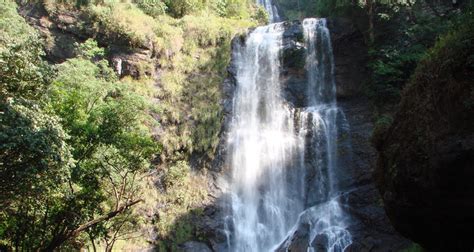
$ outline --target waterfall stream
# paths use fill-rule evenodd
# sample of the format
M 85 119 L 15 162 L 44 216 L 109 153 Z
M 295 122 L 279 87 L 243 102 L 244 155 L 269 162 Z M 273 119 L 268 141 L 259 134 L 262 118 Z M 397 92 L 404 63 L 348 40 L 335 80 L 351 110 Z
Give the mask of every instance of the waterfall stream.
M 314 240 L 319 237 L 327 251 L 343 251 L 351 242 L 351 235 L 345 228 L 345 217 L 337 199 L 337 176 L 334 171 L 337 167 L 337 121 L 344 117 L 337 107 L 334 74 L 334 64 L 330 36 L 325 19 L 305 19 L 302 23 L 305 35 L 307 84 L 305 107 L 295 108 L 286 101 L 282 91 L 280 56 L 282 48 L 282 38 L 285 27 L 283 23 L 275 23 L 257 28 L 249 34 L 244 44 L 234 49 L 234 56 L 237 68 L 237 85 L 233 101 L 233 111 L 228 140 L 229 153 L 228 158 L 232 173 L 230 185 L 231 205 L 231 212 L 226 219 L 229 251 L 272 251 L 287 244 L 291 235 L 301 223 L 309 226 L 309 237 L 308 250 L 313 251 Z M 269 11 L 273 20 L 274 7 L 270 1 L 261 1 Z
M 268 14 L 270 22 L 274 23 L 277 22 L 281 21 L 280 18 L 277 7 L 276 6 L 273 2 L 273 0 L 257 0 L 257 3 L 263 7 L 264 7 Z

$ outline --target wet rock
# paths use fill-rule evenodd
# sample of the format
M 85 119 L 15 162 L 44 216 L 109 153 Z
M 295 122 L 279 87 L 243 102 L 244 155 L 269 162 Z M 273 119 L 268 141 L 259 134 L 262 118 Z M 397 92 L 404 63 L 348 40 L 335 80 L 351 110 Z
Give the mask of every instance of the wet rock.
M 351 23 L 347 20 L 343 19 L 328 19 L 328 27 L 330 31 L 335 63 L 335 78 L 337 90 L 336 93 L 338 98 L 344 99 L 360 95 L 368 73 L 365 66 L 368 59 L 367 50 L 363 34 Z M 306 59 L 306 49 L 304 43 L 304 35 L 301 23 L 297 21 L 283 23 L 286 29 L 283 35 L 282 51 L 281 55 L 282 69 L 282 75 L 281 75 L 285 99 L 294 107 L 304 107 L 308 99 L 305 95 L 307 88 L 307 75 L 305 67 Z
M 329 18 L 327 24 L 331 34 L 332 45 L 335 63 L 335 76 L 337 88 L 337 94 L 338 98 L 347 98 L 356 96 L 360 96 L 368 75 L 368 71 L 366 67 L 368 59 L 367 48 L 363 35 L 350 20 L 339 18 Z
M 294 107 L 304 107 L 308 99 L 305 96 L 308 87 L 307 84 L 307 79 L 305 67 L 306 57 L 306 49 L 304 43 L 304 36 L 302 26 L 298 20 L 293 22 L 285 22 L 284 26 L 286 29 L 283 35 L 282 49 L 280 58 L 282 66 L 281 77 L 283 86 L 284 98 Z
M 317 235 L 312 242 L 311 245 L 314 251 L 315 252 L 323 252 L 328 251 L 328 237 L 325 235 Z
M 338 148 L 347 148 L 346 145 L 350 144 L 352 152 L 338 151 L 339 159 L 338 163 L 341 193 L 341 206 L 345 212 L 349 214 L 350 219 L 346 225 L 352 236 L 353 243 L 348 249 L 348 251 L 400 251 L 411 245 L 411 242 L 402 236 L 394 229 L 387 216 L 383 208 L 383 202 L 373 180 L 372 175 L 374 171 L 374 165 L 376 158 L 376 150 L 371 146 L 370 138 L 373 129 L 372 120 L 372 113 L 368 103 L 365 99 L 353 97 L 354 98 L 344 99 L 338 102 L 339 107 L 343 111 L 349 126 L 349 143 L 342 141 Z
M 310 231 L 310 225 L 306 223 L 302 223 L 304 224 L 299 225 L 296 231 L 294 231 L 292 235 L 287 238 L 276 250 L 276 252 L 283 252 L 292 251 L 296 252 L 301 251 L 307 251 L 308 245 L 309 247 Z

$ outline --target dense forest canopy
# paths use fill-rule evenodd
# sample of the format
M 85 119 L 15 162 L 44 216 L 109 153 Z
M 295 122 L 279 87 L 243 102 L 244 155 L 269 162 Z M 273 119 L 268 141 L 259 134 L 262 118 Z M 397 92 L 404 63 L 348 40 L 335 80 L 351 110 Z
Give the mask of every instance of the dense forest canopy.
M 192 220 L 177 218 L 189 211 L 198 216 L 204 210 L 197 206 L 207 200 L 206 171 L 193 172 L 189 162 L 199 157 L 198 167 L 207 167 L 214 157 L 223 120 L 221 84 L 227 76 L 227 67 L 231 59 L 231 40 L 251 27 L 267 23 L 268 14 L 252 0 L 156 0 L 117 1 L 109 0 L 18 1 L 5 0 L 0 7 L 0 250 L 17 250 L 51 251 L 60 248 L 65 250 L 97 246 L 111 251 L 119 240 L 145 242 L 136 237 L 140 230 L 151 227 L 157 232 L 154 244 L 164 251 L 171 250 L 190 238 L 205 239 L 192 225 Z M 401 92 L 422 59 L 429 60 L 433 52 L 428 49 L 453 41 L 448 40 L 474 17 L 467 1 L 402 0 L 398 1 L 356 0 L 275 0 L 283 15 L 290 20 L 313 16 L 343 17 L 350 20 L 363 31 L 369 48 L 369 75 L 365 81 L 365 95 L 374 103 L 376 123 L 375 142 L 381 131 L 390 125 L 394 108 L 399 101 Z M 70 48 L 71 56 L 60 58 L 53 56 L 61 40 L 53 34 L 41 34 L 24 19 L 26 10 L 40 11 L 51 22 L 61 23 L 78 38 L 75 43 L 59 45 Z M 119 73 L 110 58 L 118 51 L 122 53 L 139 52 L 150 57 L 136 59 L 126 74 Z M 146 218 L 144 213 L 158 204 L 160 209 Z M 62 22 L 68 17 L 74 18 L 73 24 Z

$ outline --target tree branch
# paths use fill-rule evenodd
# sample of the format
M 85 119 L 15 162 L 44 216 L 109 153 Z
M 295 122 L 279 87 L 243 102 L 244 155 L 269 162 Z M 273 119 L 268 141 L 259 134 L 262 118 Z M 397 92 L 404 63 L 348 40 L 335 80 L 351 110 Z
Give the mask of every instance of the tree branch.
M 112 218 L 121 213 L 132 206 L 144 201 L 141 199 L 132 201 L 123 205 L 116 210 L 103 215 L 98 218 L 88 222 L 80 226 L 74 230 L 67 232 L 63 230 L 57 235 L 54 237 L 47 247 L 42 249 L 38 249 L 38 251 L 47 252 L 53 251 L 62 245 L 66 241 L 71 238 L 78 236 L 81 232 L 87 229 L 96 225 L 101 222 L 106 221 Z
M 144 200 L 140 199 L 128 203 L 124 205 L 123 205 L 116 210 L 103 215 L 98 218 L 88 222 L 80 226 L 76 229 L 72 231 L 70 237 L 72 237 L 76 236 L 81 232 L 93 226 L 94 226 L 103 221 L 109 220 L 127 209 L 132 206 L 137 204 L 143 201 Z

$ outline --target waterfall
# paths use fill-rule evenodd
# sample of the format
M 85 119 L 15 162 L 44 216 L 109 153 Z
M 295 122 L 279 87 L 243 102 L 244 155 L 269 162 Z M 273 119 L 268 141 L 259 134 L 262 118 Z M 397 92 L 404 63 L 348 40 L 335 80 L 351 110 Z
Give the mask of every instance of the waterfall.
M 281 94 L 279 77 L 280 73 L 279 54 L 282 42 L 283 26 L 277 23 L 258 28 L 250 34 L 244 47 L 236 49 L 237 75 L 237 90 L 233 101 L 234 111 L 229 139 L 230 159 L 232 170 L 232 208 L 234 233 L 234 251 L 267 251 L 285 236 L 297 219 L 299 213 L 303 210 L 302 199 L 294 198 L 292 193 L 299 194 L 288 190 L 290 172 L 287 168 L 292 162 L 292 156 L 297 150 L 293 121 L 293 111 L 285 104 Z
M 334 74 L 334 63 L 330 37 L 325 19 L 304 19 L 303 24 L 306 48 L 306 57 L 307 87 L 305 108 L 295 108 L 286 101 L 282 91 L 280 57 L 285 23 L 275 23 L 257 28 L 249 34 L 244 44 L 234 48 L 234 58 L 237 69 L 236 74 L 237 85 L 233 100 L 233 111 L 228 139 L 228 161 L 232 171 L 230 185 L 230 213 L 225 219 L 227 245 L 230 251 L 271 251 L 288 244 L 290 236 L 300 224 L 306 224 L 310 227 L 308 231 L 308 250 L 312 250 L 314 239 L 323 237 L 325 247 L 327 251 L 343 251 L 351 242 L 351 235 L 345 228 L 345 216 L 337 200 L 337 151 L 338 121 L 344 118 L 337 107 Z M 269 5 L 272 1 L 259 1 Z
M 309 225 L 310 236 L 308 245 L 309 251 L 314 251 L 314 243 L 328 251 L 342 251 L 351 244 L 351 235 L 345 228 L 345 216 L 338 202 L 337 174 L 338 166 L 337 148 L 339 121 L 345 126 L 346 122 L 343 112 L 338 109 L 336 101 L 336 87 L 334 77 L 334 62 L 330 36 L 325 19 L 310 18 L 303 21 L 303 27 L 307 46 L 306 69 L 308 82 L 307 87 L 307 105 L 300 114 L 299 136 L 306 143 L 303 152 L 306 162 L 304 166 L 307 173 L 314 176 L 305 176 L 308 190 L 305 201 L 308 208 L 299 217 L 298 223 L 289 234 L 294 233 L 296 228 L 305 224 Z
M 273 23 L 281 21 L 279 14 L 278 9 L 274 3 L 273 4 L 273 0 L 257 0 L 257 4 L 262 5 L 260 6 L 264 7 L 268 14 L 270 23 Z

